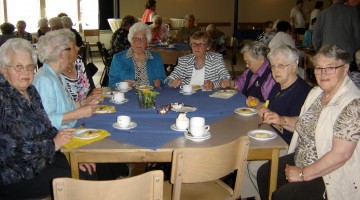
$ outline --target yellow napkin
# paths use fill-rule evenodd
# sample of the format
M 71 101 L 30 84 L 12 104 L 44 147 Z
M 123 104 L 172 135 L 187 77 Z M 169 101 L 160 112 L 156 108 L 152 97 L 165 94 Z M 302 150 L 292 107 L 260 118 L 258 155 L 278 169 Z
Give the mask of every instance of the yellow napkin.
M 65 148 L 67 149 L 71 149 L 87 145 L 92 143 L 103 139 L 111 135 L 108 131 L 100 129 L 99 128 L 100 136 L 94 138 L 88 139 L 83 139 L 72 137 L 72 141 L 64 145 Z

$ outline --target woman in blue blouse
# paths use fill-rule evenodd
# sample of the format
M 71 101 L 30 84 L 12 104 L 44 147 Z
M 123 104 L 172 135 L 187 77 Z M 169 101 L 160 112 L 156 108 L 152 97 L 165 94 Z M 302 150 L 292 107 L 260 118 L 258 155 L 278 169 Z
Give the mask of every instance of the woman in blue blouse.
M 113 87 L 119 82 L 126 81 L 133 85 L 151 85 L 155 87 L 160 87 L 165 79 L 166 77 L 164 66 L 161 59 L 160 55 L 147 49 L 148 44 L 151 40 L 151 31 L 149 27 L 145 24 L 141 22 L 137 22 L 129 30 L 128 39 L 132 47 L 127 50 L 121 52 L 114 55 L 112 61 L 109 73 L 109 86 Z
M 58 131 L 51 123 L 42 105 L 40 96 L 32 83 L 34 76 L 34 71 L 37 61 L 37 56 L 30 42 L 19 38 L 8 40 L 0 49 L 0 135 L 0 199 L 20 199 L 37 198 L 47 196 L 51 193 L 50 185 L 53 178 L 60 177 L 70 177 L 70 167 L 64 155 L 58 151 L 63 145 L 71 141 L 71 134 L 74 129 L 65 129 Z M 83 171 L 87 170 L 91 173 L 96 168 L 90 169 L 94 167 L 83 163 L 79 168 Z
M 40 95 L 46 112 L 48 114 L 53 126 L 55 126 L 57 129 L 74 127 L 77 119 L 92 116 L 99 102 L 95 99 L 91 101 L 82 100 L 75 102 L 66 88 L 66 79 L 60 74 L 66 69 L 68 65 L 73 63 L 76 60 L 78 52 L 78 48 L 76 45 L 75 35 L 68 29 L 62 29 L 49 32 L 40 38 L 37 44 L 37 49 L 40 61 L 44 63 L 43 67 L 36 73 L 33 83 Z

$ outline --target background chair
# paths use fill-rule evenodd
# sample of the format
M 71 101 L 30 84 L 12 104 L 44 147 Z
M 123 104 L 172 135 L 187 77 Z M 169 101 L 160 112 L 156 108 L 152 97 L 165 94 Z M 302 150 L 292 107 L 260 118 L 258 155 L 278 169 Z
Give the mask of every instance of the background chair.
M 183 148 L 175 149 L 173 153 L 172 168 L 171 177 L 170 181 L 173 185 L 172 192 L 172 200 L 188 200 L 202 200 L 237 199 L 240 197 L 240 193 L 247 157 L 249 145 L 249 140 L 247 136 L 243 136 L 235 141 L 215 147 L 203 148 Z M 237 170 L 236 175 L 235 190 L 232 189 L 219 179 L 234 171 Z M 168 190 L 164 190 L 164 195 L 165 193 L 164 199 L 166 199 L 170 196 Z
M 121 23 L 122 19 L 110 18 L 108 19 L 107 19 L 111 29 L 113 33 L 121 27 Z
M 152 171 L 136 176 L 128 178 L 108 181 L 93 181 L 81 180 L 69 178 L 57 178 L 53 180 L 53 188 L 54 200 L 78 200 L 76 199 L 97 200 L 103 199 L 110 200 L 119 200 L 117 199 L 126 200 L 162 200 L 163 194 L 163 173 L 160 169 L 155 171 Z
M 101 55 L 104 66 L 104 70 L 102 74 L 100 79 L 100 83 L 101 87 L 107 87 L 109 83 L 109 71 L 112 59 L 109 52 L 101 42 L 97 42 L 97 46 L 100 54 Z
M 93 62 L 92 57 L 91 47 L 95 47 L 97 46 L 96 42 L 100 42 L 100 30 L 98 29 L 87 29 L 83 30 L 83 31 L 85 43 L 88 42 L 90 46 L 90 54 L 91 62 Z M 96 39 L 97 37 L 97 41 Z

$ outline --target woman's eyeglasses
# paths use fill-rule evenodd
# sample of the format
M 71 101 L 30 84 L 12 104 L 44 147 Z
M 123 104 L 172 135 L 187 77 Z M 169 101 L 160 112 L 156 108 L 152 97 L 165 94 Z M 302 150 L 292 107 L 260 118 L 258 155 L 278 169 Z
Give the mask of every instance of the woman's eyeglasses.
M 291 64 L 284 65 L 281 64 L 277 65 L 270 65 L 270 69 L 273 70 L 278 69 L 282 70 L 286 67 L 290 65 Z
M 333 74 L 337 71 L 335 70 L 342 67 L 346 64 L 342 64 L 336 67 L 328 67 L 324 68 L 320 67 L 315 67 L 314 70 L 314 74 L 318 75 L 323 74 Z
M 191 43 L 191 46 L 194 47 L 203 47 L 207 45 L 204 43 Z
M 25 66 L 23 65 L 17 65 L 13 66 L 9 65 L 6 65 L 7 67 L 11 67 L 15 69 L 15 71 L 19 72 L 24 69 L 26 69 L 28 71 L 33 71 L 36 67 L 36 65 L 32 64 L 30 64 Z

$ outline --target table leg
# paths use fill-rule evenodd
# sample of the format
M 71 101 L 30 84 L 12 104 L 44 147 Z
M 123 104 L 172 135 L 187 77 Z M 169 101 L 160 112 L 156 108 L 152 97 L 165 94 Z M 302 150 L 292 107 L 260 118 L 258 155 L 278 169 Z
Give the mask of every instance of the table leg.
M 79 179 L 79 171 L 78 166 L 79 162 L 78 161 L 78 157 L 76 153 L 70 153 L 70 163 L 72 178 Z
M 278 171 L 279 153 L 279 149 L 273 149 L 272 153 L 272 157 L 270 161 L 270 171 L 269 188 L 269 198 L 267 199 L 271 200 L 271 196 L 274 191 L 276 190 L 277 184 Z

